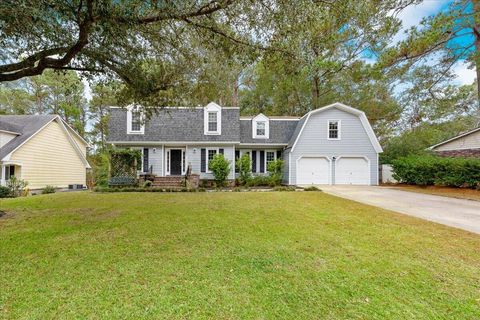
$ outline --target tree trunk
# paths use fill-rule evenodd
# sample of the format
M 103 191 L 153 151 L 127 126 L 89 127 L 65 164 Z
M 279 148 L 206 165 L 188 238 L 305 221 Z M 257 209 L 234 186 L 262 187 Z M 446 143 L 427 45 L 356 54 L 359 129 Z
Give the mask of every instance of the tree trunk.
M 234 107 L 238 107 L 238 79 L 239 78 L 235 79 L 233 86 L 233 90 L 232 105 Z
M 319 94 L 320 96 L 319 88 L 319 84 L 320 80 L 317 75 L 313 77 L 312 88 L 312 104 L 313 109 L 317 109 L 319 106 Z
M 474 22 L 475 20 L 474 33 L 473 31 L 475 38 L 474 42 L 476 51 L 475 54 L 475 63 L 477 80 L 477 97 L 479 104 L 480 102 L 480 0 L 472 0 L 474 12 Z

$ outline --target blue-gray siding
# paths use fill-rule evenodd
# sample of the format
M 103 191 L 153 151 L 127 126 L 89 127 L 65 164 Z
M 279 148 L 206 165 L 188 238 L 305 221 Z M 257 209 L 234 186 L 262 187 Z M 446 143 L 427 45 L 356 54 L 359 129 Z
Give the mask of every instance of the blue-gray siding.
M 187 158 L 187 163 L 192 167 L 192 173 L 200 174 L 200 179 L 214 179 L 213 173 L 202 173 L 200 168 L 201 162 L 201 148 L 220 148 L 224 149 L 224 155 L 227 160 L 230 161 L 231 166 L 230 169 L 230 173 L 228 179 L 235 179 L 235 168 L 234 145 L 217 145 L 213 146 L 197 145 L 188 145 L 186 154 Z
M 359 117 L 350 113 L 334 108 L 321 112 L 313 113 L 305 124 L 303 131 L 300 134 L 294 150 L 290 152 L 290 184 L 296 184 L 297 172 L 297 160 L 302 156 L 326 156 L 330 158 L 342 156 L 360 156 L 368 158 L 370 165 L 370 183 L 374 185 L 378 184 L 378 155 L 371 142 L 363 126 Z M 341 140 L 328 140 L 327 136 L 328 120 L 341 120 Z M 285 154 L 288 161 L 288 150 Z M 332 171 L 332 179 L 335 175 Z

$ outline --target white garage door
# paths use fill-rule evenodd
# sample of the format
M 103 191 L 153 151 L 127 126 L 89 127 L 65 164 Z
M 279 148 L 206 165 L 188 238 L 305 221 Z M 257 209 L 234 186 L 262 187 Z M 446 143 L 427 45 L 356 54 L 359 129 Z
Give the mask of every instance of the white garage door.
M 301 185 L 314 184 L 329 184 L 329 177 L 330 167 L 329 162 L 326 158 L 322 157 L 306 157 L 298 160 L 297 166 L 297 184 Z
M 335 166 L 335 184 L 341 184 L 364 185 L 369 185 L 370 178 L 370 172 L 368 162 L 365 158 L 359 157 L 342 157 L 336 161 Z

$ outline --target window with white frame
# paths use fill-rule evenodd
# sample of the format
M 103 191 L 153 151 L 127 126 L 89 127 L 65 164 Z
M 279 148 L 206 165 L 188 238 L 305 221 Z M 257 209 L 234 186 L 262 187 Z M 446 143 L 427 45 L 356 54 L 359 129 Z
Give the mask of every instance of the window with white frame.
M 257 121 L 256 126 L 256 133 L 257 137 L 264 137 L 266 132 L 265 133 L 266 127 L 266 123 L 263 121 Z
M 258 139 L 268 139 L 269 137 L 269 118 L 262 114 L 258 115 L 252 119 L 252 137 Z
M 137 131 L 138 133 L 141 129 L 141 112 L 139 111 L 132 111 L 132 115 L 131 124 L 132 131 Z
M 218 113 L 216 112 L 208 112 L 208 131 L 211 132 L 217 132 L 218 124 L 217 120 L 218 118 Z
M 138 107 L 132 106 L 127 109 L 127 133 L 130 134 L 143 134 L 144 132 L 144 128 L 143 113 Z
M 211 159 L 212 161 L 214 157 L 218 152 L 218 150 L 216 149 L 207 149 L 207 168 L 209 173 L 210 171 L 210 165 Z
M 220 135 L 221 133 L 222 114 L 220 106 L 212 102 L 208 104 L 208 105 L 204 107 L 204 135 Z
M 340 121 L 338 120 L 329 120 L 328 125 L 328 139 L 335 140 L 341 139 L 340 138 Z
M 269 163 L 270 163 L 276 160 L 276 155 L 275 151 L 266 151 L 266 167 L 268 171 L 268 167 Z

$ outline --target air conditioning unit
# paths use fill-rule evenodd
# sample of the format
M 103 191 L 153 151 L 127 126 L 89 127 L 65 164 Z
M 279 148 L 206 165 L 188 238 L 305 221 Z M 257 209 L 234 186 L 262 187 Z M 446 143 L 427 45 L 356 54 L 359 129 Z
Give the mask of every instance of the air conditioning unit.
M 68 184 L 68 189 L 71 190 L 82 190 L 84 188 L 83 185 L 84 184 L 70 184 L 69 186 Z

